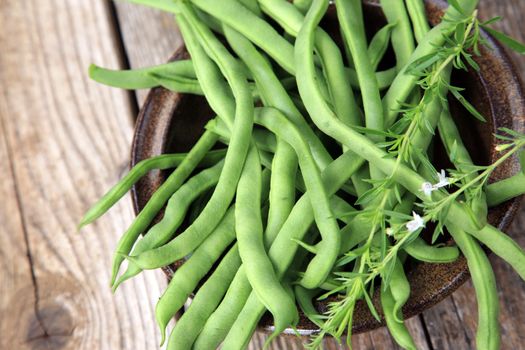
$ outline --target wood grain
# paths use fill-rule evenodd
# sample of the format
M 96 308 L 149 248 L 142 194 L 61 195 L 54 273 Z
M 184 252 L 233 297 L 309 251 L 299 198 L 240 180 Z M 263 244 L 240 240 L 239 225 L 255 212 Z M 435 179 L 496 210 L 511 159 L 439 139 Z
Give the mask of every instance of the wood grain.
M 107 1 L 60 0 L 34 1 L 2 0 L 0 4 L 0 47 L 0 153 L 2 176 L 0 217 L 2 224 L 0 243 L 1 288 L 0 299 L 0 349 L 152 349 L 158 347 L 158 336 L 153 315 L 153 304 L 166 283 L 161 273 L 148 273 L 127 284 L 114 296 L 108 289 L 110 256 L 117 238 L 130 222 L 133 216 L 128 198 L 105 218 L 79 233 L 76 226 L 83 213 L 127 168 L 131 130 L 130 119 L 132 111 L 128 94 L 91 83 L 86 77 L 86 67 L 93 62 L 116 67 L 120 65 L 112 20 Z
M 159 334 L 154 322 L 153 307 L 166 284 L 161 272 L 146 273 L 127 283 L 113 296 L 107 287 L 110 254 L 120 234 L 132 220 L 131 207 L 127 198 L 99 222 L 77 234 L 76 225 L 82 214 L 126 170 L 131 135 L 134 104 L 129 94 L 94 84 L 86 79 L 86 67 L 92 62 L 112 68 L 122 67 L 125 60 L 119 56 L 121 43 L 132 68 L 163 63 L 182 42 L 170 15 L 121 2 L 116 3 L 118 22 L 113 18 L 113 7 L 106 1 L 57 0 L 35 1 L 0 0 L 0 146 L 1 195 L 0 218 L 0 349 L 158 349 Z M 407 323 L 420 349 L 472 349 L 474 345 L 477 312 L 472 285 L 468 282 L 450 298 Z M 525 285 L 513 271 L 497 257 L 491 256 L 499 285 L 503 349 L 521 349 L 525 342 Z M 480 1 L 480 13 L 485 19 L 496 13 L 506 18 L 496 25 L 525 42 L 522 26 L 525 3 L 519 0 Z M 352 342 L 355 349 L 398 349 L 385 328 L 354 336 Z M 282 336 L 272 345 L 271 349 L 303 349 L 300 339 Z M 523 210 L 510 233 L 524 247 L 525 211 Z M 249 349 L 261 349 L 265 339 L 265 334 L 255 334 Z M 525 59 L 514 56 L 518 66 L 525 77 Z M 326 349 L 344 349 L 331 341 L 327 340 Z M 137 93 L 138 102 L 145 96 L 145 91 Z

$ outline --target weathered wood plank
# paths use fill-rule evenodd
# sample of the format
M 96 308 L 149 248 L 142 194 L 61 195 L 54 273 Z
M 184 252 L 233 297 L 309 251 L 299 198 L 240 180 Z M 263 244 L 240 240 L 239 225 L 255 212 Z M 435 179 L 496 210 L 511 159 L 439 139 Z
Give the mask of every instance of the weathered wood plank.
M 89 63 L 94 62 L 115 67 L 119 66 L 114 30 L 107 2 L 71 0 L 27 1 L 5 0 L 0 3 L 0 43 L 3 51 L 0 57 L 0 167 L 3 177 L 0 189 L 3 201 L 0 212 L 2 225 L 0 263 L 2 267 L 0 306 L 0 349 L 152 349 L 158 346 L 158 335 L 153 316 L 154 301 L 160 294 L 165 282 L 161 273 L 148 273 L 127 284 L 113 296 L 108 287 L 110 256 L 117 239 L 133 217 L 129 200 L 115 208 L 106 218 L 78 233 L 76 226 L 83 213 L 111 184 L 115 183 L 127 166 L 131 131 L 130 118 L 132 110 L 129 95 L 120 91 L 102 87 L 88 81 L 85 73 Z

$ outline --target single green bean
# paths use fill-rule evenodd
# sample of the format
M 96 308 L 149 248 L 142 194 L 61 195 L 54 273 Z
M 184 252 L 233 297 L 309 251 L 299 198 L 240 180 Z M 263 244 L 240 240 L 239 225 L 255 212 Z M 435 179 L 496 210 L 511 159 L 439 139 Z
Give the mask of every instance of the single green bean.
M 495 350 L 500 348 L 500 330 L 498 318 L 499 310 L 498 292 L 496 286 L 496 279 L 489 260 L 483 250 L 474 238 L 452 224 L 448 224 L 447 228 L 467 260 L 469 270 L 476 294 L 478 306 L 478 326 L 476 334 L 476 344 L 478 349 L 491 349 Z
M 263 230 L 260 212 L 260 192 L 253 189 L 260 188 L 261 167 L 257 151 L 253 146 L 247 157 L 241 177 L 238 184 L 235 216 L 236 220 L 235 227 L 240 256 L 244 266 L 246 275 L 254 291 L 265 306 L 273 315 L 275 328 L 271 338 L 275 337 L 290 325 L 298 321 L 298 315 L 294 300 L 290 298 L 275 274 L 272 264 L 266 253 L 263 238 Z
M 498 205 L 506 201 L 519 196 L 525 193 L 525 174 L 521 172 L 509 178 L 492 183 L 487 186 L 485 191 L 486 193 L 488 206 L 493 207 Z
M 390 23 L 381 28 L 373 37 L 368 47 L 368 55 L 370 59 L 371 65 L 373 70 L 376 71 L 378 66 L 383 58 L 389 46 L 391 35 L 392 29 L 397 25 L 394 23 Z
M 113 260 L 112 269 L 111 285 L 114 284 L 121 264 L 122 264 L 125 255 L 129 254 L 135 242 L 141 233 L 143 233 L 150 224 L 154 218 L 174 192 L 180 187 L 214 145 L 218 139 L 217 135 L 210 131 L 205 131 L 204 133 L 190 151 L 186 157 L 170 176 L 166 180 L 155 192 L 145 206 L 137 216 L 128 229 L 118 241 Z
M 164 154 L 140 161 L 115 185 L 96 203 L 86 212 L 79 225 L 79 229 L 91 223 L 104 214 L 119 200 L 127 193 L 138 180 L 154 169 L 163 170 L 178 167 L 187 155 L 187 153 L 178 153 L 174 154 Z M 225 150 L 215 150 L 207 153 L 201 161 L 199 165 L 205 167 L 213 165 L 225 156 Z
M 523 280 L 525 280 L 525 251 L 513 240 L 508 236 L 493 226 L 487 224 L 482 230 L 474 230 L 471 232 L 467 232 L 470 234 L 486 246 L 493 252 L 513 267 Z M 450 220 L 455 226 L 459 226 L 460 222 L 459 221 L 455 223 L 451 220 Z
M 391 277 L 389 285 L 390 291 L 395 301 L 393 309 L 393 315 L 397 322 L 402 323 L 403 321 L 402 312 L 402 308 L 407 301 L 410 295 L 410 285 L 405 274 L 402 261 L 397 257 Z
M 258 4 L 257 0 L 239 0 L 240 4 L 241 3 L 253 13 L 258 17 L 262 18 L 262 12 Z
M 268 219 L 264 235 L 265 246 L 269 248 L 292 209 L 295 202 L 295 180 L 297 172 L 297 161 L 295 153 L 292 147 L 279 137 L 276 151 L 271 166 L 272 174 L 271 179 L 269 201 L 270 202 Z
M 232 206 L 228 211 L 221 222 L 214 231 L 195 251 L 188 260 L 177 269 L 163 294 L 158 301 L 155 311 L 156 319 L 161 331 L 161 345 L 165 339 L 165 330 L 168 323 L 180 308 L 182 308 L 188 297 L 196 287 L 198 283 L 209 271 L 222 253 L 235 238 L 235 227 L 234 210 Z
M 450 263 L 456 261 L 459 256 L 459 249 L 455 246 L 449 246 L 439 247 L 428 245 L 422 238 L 418 237 L 408 245 L 403 248 L 406 253 L 417 260 L 430 263 Z
M 312 0 L 294 0 L 292 4 L 296 7 L 304 14 L 307 12 L 310 7 L 312 3 Z
M 415 38 L 418 43 L 423 41 L 424 37 L 430 29 L 430 26 L 427 19 L 426 14 L 424 1 L 420 0 L 406 0 L 406 6 L 413 26 Z
M 408 62 L 415 48 L 414 45 L 414 37 L 405 5 L 405 1 L 401 0 L 380 0 L 381 7 L 389 23 L 396 24 L 392 31 L 392 37 L 391 35 L 392 44 L 396 58 L 396 66 L 398 71 L 402 70 L 403 68 Z
M 192 301 L 189 308 L 184 312 L 181 318 L 177 321 L 168 341 L 167 350 L 191 349 L 194 343 L 208 318 L 219 304 L 241 263 L 238 251 L 237 244 L 226 255 L 212 274 L 207 280 L 199 289 Z
M 246 300 L 252 291 L 251 285 L 245 275 L 244 266 L 241 265 L 229 287 L 227 292 L 217 309 L 210 315 L 201 331 L 195 341 L 193 348 L 196 350 L 203 350 L 216 349 L 227 333 L 242 309 Z
M 179 60 L 173 62 L 151 67 L 129 70 L 113 70 L 100 67 L 93 64 L 89 66 L 89 77 L 98 82 L 105 85 L 127 89 L 144 89 L 158 86 L 158 83 L 152 75 L 154 73 L 165 76 L 167 71 L 174 76 L 189 79 L 196 79 L 194 72 L 192 62 L 188 60 Z
M 319 289 L 307 289 L 297 284 L 294 288 L 295 297 L 302 311 L 307 318 L 320 328 L 323 322 L 322 317 L 316 309 L 312 301 L 315 296 L 319 294 Z
M 182 223 L 191 204 L 195 199 L 203 194 L 212 187 L 216 185 L 225 162 L 221 161 L 215 165 L 201 172 L 191 178 L 175 192 L 168 202 L 165 209 L 163 217 L 160 221 L 148 230 L 143 239 L 139 240 L 132 251 L 130 255 L 137 255 L 147 250 L 159 247 L 169 241 Z M 127 270 L 117 281 L 113 287 L 114 291 L 121 283 L 141 272 L 140 268 L 130 263 Z
M 443 109 L 438 125 L 439 134 L 442 142 L 451 161 L 458 170 L 466 173 L 470 173 L 470 169 L 474 164 L 470 155 L 463 142 L 460 134 L 448 109 Z M 483 227 L 487 222 L 488 209 L 485 192 L 481 192 L 480 194 L 472 198 L 470 202 L 471 208 L 480 227 Z M 465 181 L 469 182 L 475 179 L 479 175 L 475 172 L 465 177 Z
M 392 288 L 383 286 L 382 285 L 380 295 L 381 303 L 386 323 L 391 335 L 400 346 L 405 349 L 415 350 L 417 349 L 413 339 L 404 323 L 399 321 L 401 317 L 400 310 L 395 311 L 395 300 L 392 294 Z
M 383 130 L 385 126 L 383 119 L 383 113 L 380 94 L 378 85 L 374 75 L 374 70 L 371 64 L 367 49 L 366 36 L 363 20 L 362 6 L 360 0 L 343 1 L 336 0 L 337 14 L 345 40 L 349 48 L 353 58 L 361 91 L 365 117 L 365 124 L 367 128 L 378 130 Z M 328 1 L 320 0 L 314 0 L 313 4 L 307 16 L 310 20 L 306 19 L 301 30 L 305 36 L 310 35 L 307 30 L 312 30 L 310 26 L 314 26 L 318 24 L 328 5 Z M 383 177 L 373 165 L 370 168 L 370 172 L 373 179 Z M 369 136 L 374 141 L 378 142 L 382 141 L 382 137 L 375 136 Z M 295 64 L 300 64 L 297 60 Z

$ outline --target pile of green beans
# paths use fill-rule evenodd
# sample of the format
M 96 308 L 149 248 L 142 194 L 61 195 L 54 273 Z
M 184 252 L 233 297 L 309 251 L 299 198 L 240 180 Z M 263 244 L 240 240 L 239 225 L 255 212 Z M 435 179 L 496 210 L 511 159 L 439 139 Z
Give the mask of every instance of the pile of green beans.
M 403 307 L 410 297 L 410 282 L 406 272 L 413 263 L 454 263 L 462 253 L 466 258 L 476 291 L 479 322 L 476 342 L 479 349 L 499 349 L 498 302 L 494 275 L 482 244 L 506 261 L 525 279 L 525 251 L 509 237 L 487 222 L 488 209 L 525 193 L 524 171 L 504 180 L 488 184 L 489 175 L 503 160 L 520 152 L 524 160 L 525 135 L 507 130 L 500 159 L 490 166 L 476 166 L 461 137 L 447 99 L 452 71 L 461 67 L 462 52 L 477 45 L 477 0 L 452 1 L 441 23 L 431 29 L 425 16 L 423 0 L 380 0 L 387 23 L 375 33 L 367 33 L 361 0 L 335 0 L 340 35 L 333 36 L 319 25 L 330 5 L 328 0 L 128 0 L 173 13 L 191 58 L 134 70 L 112 70 L 92 65 L 89 69 L 90 78 L 107 85 L 127 89 L 162 87 L 176 92 L 204 96 L 214 113 L 199 139 L 188 153 L 167 154 L 141 161 L 85 214 L 79 228 L 99 218 L 127 193 L 140 178 L 155 169 L 172 171 L 117 243 L 112 266 L 111 286 L 115 291 L 121 283 L 143 271 L 180 263 L 154 311 L 168 350 L 246 348 L 263 314 L 269 310 L 275 323 L 268 343 L 287 329 L 297 327 L 301 312 L 319 327 L 320 333 L 308 346 L 318 349 L 325 334 L 339 338 L 344 332 L 351 333 L 354 302 L 365 299 L 373 316 L 384 320 L 395 341 L 404 349 L 417 348 L 403 320 Z M 449 173 L 439 171 L 431 150 L 434 141 L 441 142 L 453 168 Z M 188 298 L 193 299 L 166 339 L 167 324 L 183 308 Z M 325 314 L 318 313 L 313 300 L 334 296 Z M 420 234 L 431 220 L 439 227 L 429 242 Z M 373 293 L 379 293 L 380 313 L 370 301 Z M 152 226 L 153 219 L 162 212 L 162 219 Z M 452 237 L 444 240 L 440 227 Z M 394 62 L 385 56 L 392 50 Z

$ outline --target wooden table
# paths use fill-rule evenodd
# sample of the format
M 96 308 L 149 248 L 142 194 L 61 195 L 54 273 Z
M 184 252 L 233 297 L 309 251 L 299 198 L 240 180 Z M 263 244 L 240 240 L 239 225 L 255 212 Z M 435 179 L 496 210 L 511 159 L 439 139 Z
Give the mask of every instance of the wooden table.
M 158 347 L 159 333 L 154 321 L 154 306 L 166 283 L 160 271 L 144 273 L 120 288 L 115 296 L 108 289 L 110 256 L 117 239 L 133 218 L 129 199 L 124 200 L 102 219 L 79 233 L 75 228 L 85 210 L 111 185 L 115 183 L 127 169 L 134 118 L 145 95 L 144 90 L 133 94 L 109 88 L 90 82 L 85 71 L 91 62 L 112 68 L 137 67 L 164 62 L 181 42 L 171 17 L 142 7 L 100 0 L 52 0 L 40 1 L 0 0 L 0 7 L 0 203 L 0 349 L 154 349 Z M 474 349 L 477 305 L 471 283 L 467 283 L 448 299 L 407 323 L 420 349 Z M 491 258 L 497 275 L 501 303 L 502 347 L 506 349 L 525 349 L 525 285 L 513 271 L 493 254 Z M 481 0 L 481 16 L 488 19 L 492 13 L 506 17 L 498 26 L 525 42 L 523 23 L 525 3 L 519 0 Z M 353 337 L 354 349 L 397 349 L 385 328 Z M 525 211 L 521 211 L 510 233 L 525 248 Z M 273 349 L 302 349 L 299 341 L 282 338 L 274 343 Z M 250 346 L 259 349 L 265 336 L 257 335 Z M 525 60 L 522 56 L 517 61 L 521 74 L 525 77 Z

